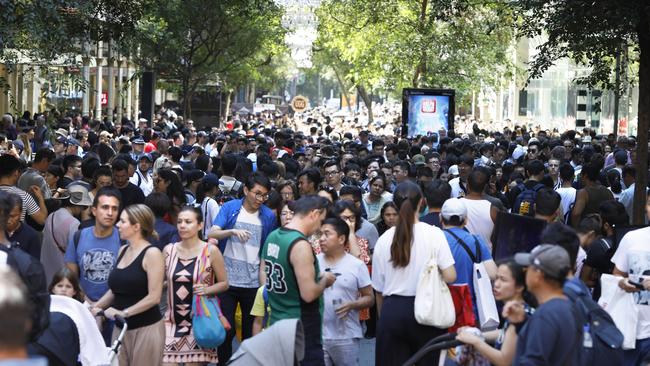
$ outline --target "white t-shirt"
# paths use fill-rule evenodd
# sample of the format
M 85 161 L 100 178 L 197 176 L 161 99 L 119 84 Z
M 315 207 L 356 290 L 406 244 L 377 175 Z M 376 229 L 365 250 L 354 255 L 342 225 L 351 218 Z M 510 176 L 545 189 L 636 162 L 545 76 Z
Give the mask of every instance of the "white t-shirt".
M 451 192 L 451 197 L 449 198 L 453 198 L 464 197 L 466 193 L 465 192 L 462 188 L 461 186 L 461 182 L 459 177 L 457 177 L 450 180 L 449 183 L 452 189 Z M 463 183 L 464 188 L 466 185 L 466 183 Z
M 390 249 L 395 232 L 395 227 L 389 229 L 380 237 L 376 244 L 373 257 L 373 265 L 372 278 L 373 288 L 384 296 L 394 295 L 407 296 L 415 296 L 420 274 L 435 251 L 437 258 L 437 265 L 441 271 L 453 266 L 455 262 L 445 235 L 440 229 L 422 222 L 414 224 L 413 233 L 413 242 L 411 247 L 410 262 L 406 267 L 394 267 L 391 261 Z
M 262 232 L 262 224 L 259 215 L 259 211 L 254 213 L 248 213 L 242 206 L 233 229 L 247 230 L 251 234 L 247 242 L 243 242 L 239 240 L 234 236 L 229 237 L 223 254 L 225 266 L 228 274 L 228 281 L 230 286 L 248 288 L 255 288 L 259 287 L 260 247 Z
M 205 197 L 201 205 L 201 210 L 204 218 L 203 223 L 212 223 L 217 216 L 219 212 L 221 207 L 216 200 L 210 197 Z M 203 234 L 206 239 L 208 234 L 211 228 L 211 224 L 204 224 Z
M 494 223 L 491 217 L 491 202 L 487 200 L 472 200 L 464 198 L 461 198 L 465 205 L 468 217 L 466 228 L 471 233 L 480 236 L 488 246 L 491 251 L 492 249 L 492 245 L 491 238 L 494 227 Z
M 576 196 L 576 189 L 572 187 L 562 187 L 555 190 L 561 197 L 561 204 L 562 211 L 565 215 L 564 219 L 564 223 L 568 224 L 568 220 L 571 218 L 569 214 L 575 202 Z
M 340 273 L 333 285 L 323 291 L 324 308 L 323 317 L 323 339 L 349 339 L 362 337 L 362 328 L 359 319 L 359 310 L 350 311 L 345 318 L 341 319 L 336 315 L 335 309 L 346 303 L 359 299 L 359 289 L 366 287 L 371 285 L 370 275 L 366 266 L 363 262 L 350 254 L 346 253 L 344 257 L 334 264 L 327 262 L 323 253 L 317 256 L 320 270 L 324 270 L 328 268 L 334 273 Z
M 612 259 L 617 269 L 628 274 L 631 280 L 640 282 L 640 275 L 650 279 L 650 247 L 648 243 L 650 239 L 650 227 L 647 227 L 629 232 L 623 237 Z M 650 291 L 640 291 L 633 294 L 637 305 L 638 316 L 637 331 L 637 339 L 644 339 L 650 337 Z

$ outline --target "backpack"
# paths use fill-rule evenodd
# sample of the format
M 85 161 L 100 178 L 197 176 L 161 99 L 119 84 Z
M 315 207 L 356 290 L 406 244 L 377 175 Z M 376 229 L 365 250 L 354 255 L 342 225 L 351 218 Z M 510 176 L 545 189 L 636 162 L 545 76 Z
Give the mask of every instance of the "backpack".
M 528 188 L 525 184 L 521 183 L 517 186 L 520 191 L 515 200 L 512 209 L 512 213 L 529 216 L 535 216 L 534 208 L 536 197 L 537 192 L 541 189 L 545 187 L 542 183 L 537 183 L 532 189 Z
M 222 191 L 220 196 L 218 197 L 217 202 L 221 205 L 225 204 L 224 203 L 232 200 L 241 198 L 243 189 L 243 183 L 237 180 L 233 184 L 230 188 L 226 188 L 226 190 Z
M 564 293 L 574 305 L 574 314 L 578 328 L 581 333 L 581 345 L 578 350 L 579 356 L 579 365 L 588 366 L 594 366 L 619 365 L 623 364 L 623 346 L 624 336 L 616 326 L 610 315 L 592 299 L 590 291 L 586 287 L 580 280 L 574 278 L 566 281 L 563 288 Z

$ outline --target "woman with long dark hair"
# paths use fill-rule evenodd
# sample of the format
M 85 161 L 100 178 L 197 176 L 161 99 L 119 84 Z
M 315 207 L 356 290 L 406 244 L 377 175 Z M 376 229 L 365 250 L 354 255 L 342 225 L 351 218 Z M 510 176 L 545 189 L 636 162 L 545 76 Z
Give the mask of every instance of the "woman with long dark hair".
M 376 295 L 377 310 L 379 315 L 376 346 L 376 365 L 401 365 L 429 340 L 446 333 L 446 329 L 440 329 L 419 324 L 414 317 L 414 303 L 419 276 L 434 255 L 442 278 L 447 283 L 453 283 L 456 279 L 455 263 L 444 233 L 438 228 L 418 221 L 419 213 L 425 204 L 422 193 L 418 185 L 409 181 L 398 184 L 393 196 L 393 201 L 399 209 L 399 219 L 396 226 L 387 230 L 378 240 L 374 249 L 372 280 Z M 435 352 L 423 358 L 422 362 L 428 364 L 437 364 L 438 356 Z
M 188 202 L 180 179 L 176 173 L 170 169 L 160 169 L 154 178 L 154 191 L 167 194 L 172 203 L 172 209 L 168 216 L 164 219 L 171 224 L 175 224 L 178 213 L 183 206 Z
M 399 217 L 398 209 L 394 202 L 390 201 L 384 204 L 380 212 L 381 220 L 376 226 L 379 236 L 380 236 L 389 229 L 396 225 Z

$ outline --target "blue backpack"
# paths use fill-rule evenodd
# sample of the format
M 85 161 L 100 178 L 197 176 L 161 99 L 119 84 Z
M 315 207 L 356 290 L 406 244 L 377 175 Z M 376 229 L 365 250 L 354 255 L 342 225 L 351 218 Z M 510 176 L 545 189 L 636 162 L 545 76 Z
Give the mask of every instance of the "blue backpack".
M 624 337 L 613 321 L 610 315 L 592 299 L 590 291 L 586 287 L 579 279 L 573 278 L 565 282 L 563 290 L 565 295 L 570 299 L 574 306 L 574 313 L 579 332 L 582 332 L 581 337 L 581 347 L 579 347 L 579 365 L 586 366 L 600 366 L 619 365 L 623 364 L 623 350 L 622 348 Z
M 535 216 L 534 208 L 537 192 L 541 189 L 545 187 L 542 183 L 537 183 L 532 189 L 528 188 L 525 184 L 521 183 L 517 186 L 520 192 L 516 198 L 512 208 L 512 213 L 528 216 Z

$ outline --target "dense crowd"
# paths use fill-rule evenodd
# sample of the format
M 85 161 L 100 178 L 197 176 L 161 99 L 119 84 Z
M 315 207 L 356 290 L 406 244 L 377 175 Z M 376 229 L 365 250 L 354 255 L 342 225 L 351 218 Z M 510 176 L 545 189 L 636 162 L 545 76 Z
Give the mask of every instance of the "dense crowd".
M 636 159 L 637 146 L 634 137 L 599 136 L 592 130 L 549 131 L 510 124 L 497 132 L 469 126 L 463 133 L 401 138 L 398 126 L 388 119 L 368 125 L 351 118 L 326 117 L 318 113 L 294 118 L 264 114 L 231 117 L 222 128 L 198 128 L 192 121 L 162 110 L 152 121 L 100 121 L 53 111 L 41 114 L 3 115 L 0 135 L 0 255 L 20 276 L 27 287 L 10 277 L 0 288 L 0 320 L 16 326 L 0 331 L 0 353 L 18 359 L 28 354 L 45 356 L 53 364 L 62 364 L 64 350 L 51 348 L 47 337 L 75 340 L 48 311 L 59 295 L 74 298 L 92 315 L 107 347 L 128 325 L 119 353 L 120 365 L 224 364 L 233 357 L 233 340 L 245 341 L 284 319 L 300 319 L 304 333 L 304 352 L 299 352 L 301 365 L 357 365 L 361 338 L 376 338 L 376 365 L 401 365 L 432 339 L 455 330 L 460 346 L 427 354 L 421 362 L 432 365 L 442 354 L 448 364 L 542 365 L 613 364 L 638 365 L 650 355 L 650 275 L 649 228 L 630 227 L 634 205 L 644 205 L 650 217 L 650 202 L 633 202 L 636 170 L 648 168 Z M 198 297 L 217 298 L 226 337 L 218 347 L 205 347 L 196 339 L 193 327 Z M 616 290 L 631 299 L 626 310 L 635 313 L 634 322 L 615 313 L 606 295 Z M 79 349 L 71 357 L 85 364 L 98 364 L 92 353 Z M 453 307 L 454 322 L 443 321 L 441 306 Z M 614 328 L 603 330 L 594 326 L 595 313 Z M 421 299 L 434 290 L 435 307 Z M 17 311 L 29 303 L 34 311 Z

